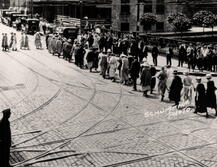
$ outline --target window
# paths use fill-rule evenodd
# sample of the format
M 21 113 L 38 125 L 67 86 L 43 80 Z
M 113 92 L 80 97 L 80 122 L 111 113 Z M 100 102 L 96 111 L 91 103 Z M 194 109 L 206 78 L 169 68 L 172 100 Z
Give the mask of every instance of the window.
M 130 13 L 130 5 L 121 5 L 121 15 L 129 15 Z
M 131 0 L 121 0 L 121 3 L 128 3 L 129 5 L 130 1 Z
M 159 32 L 163 32 L 164 30 L 164 22 L 157 22 L 156 25 L 156 31 Z
M 129 23 L 121 23 L 121 31 L 127 31 L 128 33 L 129 29 Z
M 165 13 L 165 8 L 164 4 L 157 4 L 156 9 L 156 14 L 161 14 L 161 15 Z
M 144 13 L 152 13 L 152 5 L 150 4 L 144 4 Z
M 164 0 L 157 0 L 156 3 L 157 3 L 156 8 L 156 13 L 159 14 L 164 14 L 165 12 L 165 4 Z

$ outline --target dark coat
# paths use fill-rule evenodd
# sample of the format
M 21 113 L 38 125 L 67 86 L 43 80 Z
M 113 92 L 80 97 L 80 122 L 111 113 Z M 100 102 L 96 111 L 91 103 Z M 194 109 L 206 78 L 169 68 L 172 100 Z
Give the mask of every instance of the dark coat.
M 157 47 L 155 45 L 152 50 L 152 56 L 153 58 L 157 58 L 159 53 L 159 51 Z
M 10 122 L 6 119 L 3 118 L 0 122 L 0 166 L 3 167 L 8 167 L 9 165 L 10 148 L 11 146 L 11 135 Z
M 206 98 L 207 100 L 207 107 L 214 108 L 216 109 L 216 96 L 215 92 L 216 88 L 214 84 L 214 81 L 208 81 L 207 84 Z
M 182 80 L 179 76 L 175 76 L 170 87 L 169 95 L 169 99 L 172 101 L 179 102 L 181 97 L 181 92 L 183 85 Z
M 201 83 L 199 83 L 196 88 L 196 95 L 195 100 L 196 108 L 196 112 L 202 112 L 200 113 L 207 112 L 207 108 L 206 107 L 207 103 L 205 89 L 204 85 Z
M 95 55 L 94 51 L 90 51 L 87 55 L 86 59 L 88 63 L 89 62 L 93 62 L 94 61 L 94 57 Z
M 90 35 L 89 39 L 88 37 L 89 47 L 92 47 L 93 43 L 94 43 L 94 39 L 92 35 Z
M 10 147 L 11 145 L 11 135 L 10 122 L 7 120 L 2 119 L 0 122 L 0 143 L 6 145 L 4 146 Z
M 132 78 L 138 78 L 139 77 L 140 67 L 140 63 L 136 60 L 135 59 L 132 63 L 131 69 L 130 70 L 130 74 Z
M 151 74 L 149 69 L 143 69 L 141 75 L 141 85 L 145 87 L 146 86 L 151 86 Z
M 186 50 L 182 45 L 179 50 L 179 52 L 178 56 L 180 60 L 184 60 L 186 58 L 187 52 Z

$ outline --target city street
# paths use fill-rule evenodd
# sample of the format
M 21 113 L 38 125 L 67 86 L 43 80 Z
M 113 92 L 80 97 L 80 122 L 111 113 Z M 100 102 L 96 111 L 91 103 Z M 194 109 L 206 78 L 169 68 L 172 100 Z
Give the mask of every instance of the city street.
M 82 70 L 76 67 L 73 63 L 69 63 L 61 58 L 50 55 L 46 49 L 38 50 L 35 49 L 33 36 L 29 36 L 30 42 L 30 50 L 19 50 L 16 52 L 0 52 L 0 110 L 10 107 L 12 111 L 11 120 L 11 125 L 13 146 L 11 149 L 11 164 L 17 167 L 21 166 L 44 167 L 95 167 L 108 167 L 112 166 L 137 167 L 217 167 L 217 119 L 213 116 L 215 111 L 210 111 L 211 118 L 206 118 L 205 115 L 195 115 L 193 109 L 187 108 L 180 110 L 170 107 L 174 104 L 167 99 L 161 103 L 156 89 L 153 95 L 148 98 L 143 97 L 141 92 L 132 91 L 132 87 L 124 86 L 118 83 L 114 83 L 110 80 L 105 80 L 97 73 L 91 73 L 87 70 Z M 15 30 L 0 24 L 0 29 L 2 33 L 9 33 Z M 165 58 L 161 56 L 159 64 L 165 65 Z M 17 32 L 18 42 L 20 39 L 20 32 Z M 179 71 L 186 71 L 186 69 L 180 68 Z M 175 61 L 174 66 L 178 65 Z M 45 42 L 43 46 L 45 49 Z

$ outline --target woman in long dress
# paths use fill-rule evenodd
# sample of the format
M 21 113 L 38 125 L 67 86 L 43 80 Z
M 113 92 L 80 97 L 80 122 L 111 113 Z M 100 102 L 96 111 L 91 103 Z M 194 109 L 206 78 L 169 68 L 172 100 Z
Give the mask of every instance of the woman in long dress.
M 147 63 L 143 63 L 141 66 L 143 67 L 141 75 L 141 83 L 143 94 L 143 96 L 148 97 L 148 96 L 147 92 L 151 90 L 151 77 L 152 79 L 151 73 L 149 67 L 149 65 Z
M 25 38 L 24 33 L 21 33 L 20 48 L 21 50 L 24 49 L 24 40 Z
M 25 50 L 29 50 L 29 40 L 27 34 L 24 34 L 24 41 L 23 46 Z
M 112 54 L 110 59 L 109 62 L 109 68 L 110 66 L 109 70 L 109 74 L 110 80 L 111 78 L 114 83 L 116 78 L 115 78 L 117 67 L 117 62 L 118 64 L 117 59 L 114 54 Z
M 16 33 L 14 33 L 13 36 L 12 49 L 12 51 L 17 51 L 17 40 Z
M 161 96 L 161 101 L 165 100 L 164 99 L 164 96 L 166 91 L 167 85 L 167 73 L 165 67 L 162 67 L 161 71 L 158 76 L 159 81 L 158 84 L 158 91 Z
M 129 81 L 129 75 L 128 77 L 129 71 L 129 62 L 127 57 L 125 56 L 127 55 L 122 55 L 122 59 L 121 74 L 121 82 L 126 85 L 127 85 L 128 79 Z
M 35 43 L 36 49 L 41 49 L 42 47 L 41 40 L 41 36 L 39 32 L 38 31 L 35 35 Z
M 5 51 L 8 49 L 8 40 L 6 32 L 5 35 L 3 32 L 2 36 L 3 34 L 2 41 L 2 50 Z

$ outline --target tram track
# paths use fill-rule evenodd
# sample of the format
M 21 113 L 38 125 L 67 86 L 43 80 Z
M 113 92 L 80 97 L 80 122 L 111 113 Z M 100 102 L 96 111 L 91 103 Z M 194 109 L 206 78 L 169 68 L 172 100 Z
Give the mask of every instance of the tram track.
M 81 136 L 89 131 L 99 124 L 111 114 L 107 114 L 103 119 L 99 121 L 95 124 L 89 128 L 87 130 L 76 137 L 77 139 L 80 135 Z M 89 100 L 88 102 L 81 111 L 74 116 L 70 117 L 70 119 L 68 119 L 61 124 L 63 124 L 69 120 L 73 119 L 75 116 L 79 115 L 79 113 L 83 111 L 86 107 L 87 106 L 89 105 L 91 101 L 94 97 L 96 93 L 96 90 L 95 92 Z M 71 142 L 72 140 L 72 139 L 69 141 L 67 141 L 64 143 L 58 146 L 53 148 L 52 150 L 55 150 L 56 148 L 60 148 L 67 145 L 69 143 L 67 142 Z M 27 68 L 32 71 L 34 72 L 34 70 L 29 67 L 26 67 L 27 66 L 17 60 L 15 61 L 17 61 Z M 43 153 L 43 154 L 36 157 L 34 158 L 39 158 L 44 155 L 45 155 L 51 151 L 48 150 L 47 152 Z M 114 111 L 118 105 L 120 101 L 119 102 L 115 106 L 114 110 L 111 111 L 111 113 Z M 120 97 L 120 99 L 121 101 L 122 94 Z M 14 164 L 17 165 L 22 165 L 20 164 Z M 38 135 L 42 135 L 44 134 L 40 134 Z M 13 59 L 15 59 L 14 57 Z M 74 137 L 73 139 L 75 139 Z

